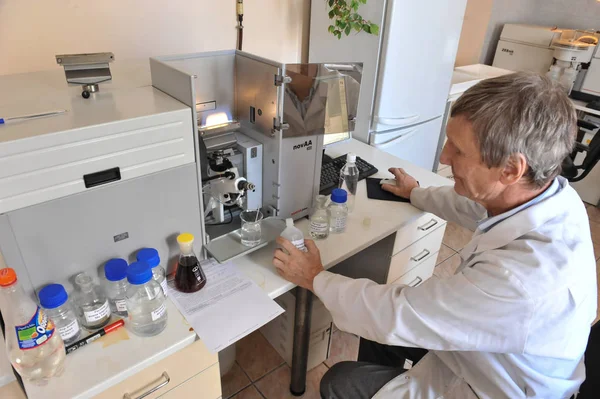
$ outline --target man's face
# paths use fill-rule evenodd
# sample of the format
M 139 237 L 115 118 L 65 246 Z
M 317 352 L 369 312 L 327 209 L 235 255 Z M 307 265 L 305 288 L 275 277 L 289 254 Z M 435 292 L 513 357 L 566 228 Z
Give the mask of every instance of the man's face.
M 440 163 L 451 166 L 455 181 L 454 189 L 459 194 L 477 202 L 488 201 L 498 196 L 503 188 L 500 179 L 502 172 L 502 168 L 489 168 L 482 161 L 478 143 L 471 123 L 464 116 L 460 115 L 449 119 L 446 130 L 447 140 L 440 157 Z

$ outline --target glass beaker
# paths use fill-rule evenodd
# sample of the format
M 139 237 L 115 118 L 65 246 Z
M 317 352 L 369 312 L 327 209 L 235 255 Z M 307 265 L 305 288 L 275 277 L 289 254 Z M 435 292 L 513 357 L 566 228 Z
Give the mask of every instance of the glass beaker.
M 241 225 L 241 244 L 247 246 L 252 247 L 258 245 L 261 241 L 261 237 L 262 233 L 261 228 L 261 223 L 263 218 L 263 214 L 258 210 L 247 210 L 240 213 Z

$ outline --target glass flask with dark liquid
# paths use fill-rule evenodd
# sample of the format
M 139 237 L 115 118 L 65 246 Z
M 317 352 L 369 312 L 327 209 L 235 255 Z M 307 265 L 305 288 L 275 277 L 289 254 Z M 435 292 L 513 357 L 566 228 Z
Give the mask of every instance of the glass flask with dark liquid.
M 177 290 L 188 293 L 198 291 L 203 288 L 207 281 L 206 277 L 198 260 L 193 251 L 194 236 L 189 233 L 182 233 L 176 238 L 181 252 L 175 277 L 175 286 Z

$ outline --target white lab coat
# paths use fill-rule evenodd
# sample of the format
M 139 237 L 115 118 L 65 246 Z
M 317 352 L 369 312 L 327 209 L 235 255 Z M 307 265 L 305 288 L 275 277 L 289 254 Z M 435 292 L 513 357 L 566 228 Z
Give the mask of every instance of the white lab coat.
M 476 232 L 472 240 L 460 253 L 462 264 L 450 279 L 431 278 L 415 288 L 399 285 L 379 285 L 365 279 L 351 279 L 328 272 L 319 273 L 314 282 L 315 292 L 329 310 L 338 328 L 377 342 L 393 345 L 425 348 L 431 350 L 415 367 L 391 381 L 378 392 L 375 398 L 518 398 L 522 397 L 565 398 L 576 392 L 585 377 L 583 357 L 591 324 L 597 314 L 596 269 L 588 219 L 583 203 L 565 179 L 559 178 L 560 188 L 556 194 L 502 221 L 484 233 Z M 414 189 L 410 200 L 415 206 L 473 230 L 477 221 L 486 216 L 485 210 L 475 203 L 456 194 L 452 187 Z

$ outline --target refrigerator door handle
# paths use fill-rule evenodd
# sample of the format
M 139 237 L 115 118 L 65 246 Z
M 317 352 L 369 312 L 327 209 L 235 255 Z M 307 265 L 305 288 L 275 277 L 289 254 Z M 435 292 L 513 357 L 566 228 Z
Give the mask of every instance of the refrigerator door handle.
M 409 129 L 403 134 L 394 138 L 389 140 L 382 143 L 376 143 L 372 144 L 375 148 L 382 149 L 384 149 L 393 145 L 400 141 L 408 138 L 415 134 L 419 129 L 420 125 L 411 129 Z M 374 136 L 375 136 L 379 133 L 370 133 Z
M 394 126 L 399 127 L 408 125 L 419 120 L 420 116 L 421 115 L 417 114 L 413 115 L 400 117 L 387 117 L 375 116 L 374 121 L 376 123 L 390 126 Z

